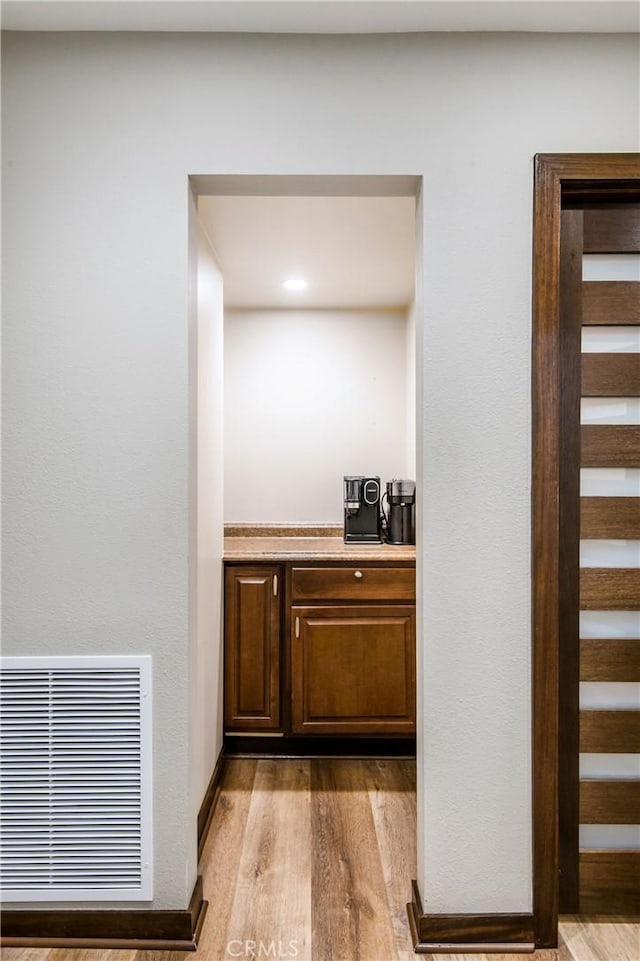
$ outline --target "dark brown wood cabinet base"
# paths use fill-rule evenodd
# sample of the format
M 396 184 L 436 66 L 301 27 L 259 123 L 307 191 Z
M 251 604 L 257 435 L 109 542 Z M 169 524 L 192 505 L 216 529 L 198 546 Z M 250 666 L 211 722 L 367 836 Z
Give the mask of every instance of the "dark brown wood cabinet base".
M 225 731 L 230 735 L 266 733 L 299 736 L 412 736 L 415 732 L 415 563 L 394 563 L 298 562 L 293 560 L 271 565 L 227 563 L 225 574 Z

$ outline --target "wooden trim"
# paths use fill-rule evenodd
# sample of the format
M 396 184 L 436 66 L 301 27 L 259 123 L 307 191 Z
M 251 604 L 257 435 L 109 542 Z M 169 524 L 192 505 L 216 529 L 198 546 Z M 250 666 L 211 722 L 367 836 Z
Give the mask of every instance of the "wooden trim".
M 535 944 L 539 947 L 557 946 L 558 888 L 559 643 L 560 553 L 560 514 L 558 501 L 561 453 L 560 434 L 560 311 L 559 307 L 560 269 L 560 211 L 563 196 L 572 194 L 576 203 L 612 192 L 637 201 L 640 190 L 640 154 L 591 154 L 539 155 L 535 157 L 533 251 L 532 423 L 532 614 L 533 798 L 533 899 Z
M 580 430 L 582 313 L 581 307 L 583 227 L 583 210 L 561 210 L 559 307 L 561 319 L 559 337 L 560 390 L 559 539 L 559 569 L 562 585 L 559 595 L 559 716 L 563 719 L 558 731 L 559 745 L 558 799 L 559 817 L 559 868 L 563 883 L 559 893 L 559 912 L 575 913 L 578 903 L 578 871 L 579 691 L 580 489 Z
M 580 572 L 580 604 L 581 610 L 603 610 L 632 611 L 640 608 L 640 568 L 583 568 Z
M 0 946 L 4 948 L 38 948 L 45 949 L 66 948 L 79 950 L 86 949 L 139 950 L 151 950 L 181 952 L 191 952 L 197 950 L 197 946 L 191 942 L 162 940 L 157 941 L 144 939 L 92 938 L 62 938 L 14 937 L 3 935 L 0 939 Z
M 640 779 L 585 779 L 580 782 L 580 824 L 633 824 L 637 822 L 640 809 Z
M 222 748 L 218 757 L 198 813 L 197 821 L 198 857 L 201 858 L 213 814 L 219 798 L 226 760 L 224 748 Z
M 417 883 L 412 881 L 412 901 L 406 905 L 415 953 L 466 952 L 531 952 L 534 948 L 533 914 L 424 914 Z
M 582 287 L 583 325 L 614 325 L 619 326 L 640 324 L 640 282 L 634 281 L 584 281 Z
M 635 539 L 640 538 L 640 500 L 636 497 L 582 497 L 580 505 L 581 515 L 581 537 L 589 539 Z
M 51 947 L 133 949 L 187 951 L 195 951 L 209 902 L 203 899 L 202 877 L 198 876 L 187 910 L 6 910 L 2 911 L 2 933 L 0 944 L 5 947 Z
M 640 886 L 637 881 L 640 876 L 640 851 L 614 850 L 580 852 L 580 911 L 585 914 L 602 913 L 602 903 L 610 905 L 608 913 L 612 915 L 625 915 L 627 922 L 631 917 L 640 915 Z
M 580 751 L 590 753 L 635 753 L 640 752 L 640 710 L 581 710 L 580 715 Z
M 559 610 L 560 552 L 558 499 L 560 454 L 559 419 L 560 390 L 559 379 L 559 352 L 560 205 L 561 193 L 557 162 L 543 156 L 535 160 L 533 259 L 532 426 L 532 591 L 533 823 L 533 901 L 535 942 L 538 947 L 555 947 L 557 942 L 558 898 L 558 762 Z
M 640 356 L 636 353 L 582 353 L 582 397 L 635 397 L 640 396 Z
M 634 425 L 582 425 L 581 430 L 582 458 L 581 462 L 583 467 L 618 467 L 631 468 L 640 467 L 640 426 Z
M 580 642 L 580 681 L 610 681 L 629 682 L 640 681 L 640 639 L 601 639 L 583 638 Z
M 584 231 L 584 253 L 640 253 L 640 207 L 636 204 L 617 205 L 595 209 L 585 210 Z

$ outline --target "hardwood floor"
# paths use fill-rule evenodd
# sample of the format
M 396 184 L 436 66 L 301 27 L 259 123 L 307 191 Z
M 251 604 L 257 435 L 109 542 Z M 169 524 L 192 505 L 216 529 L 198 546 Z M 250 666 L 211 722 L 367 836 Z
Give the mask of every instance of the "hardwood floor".
M 3 949 L 2 961 L 232 961 L 408 961 L 420 957 L 413 954 L 406 913 L 411 879 L 415 877 L 415 764 L 406 760 L 269 760 L 235 759 L 228 761 L 220 796 L 201 862 L 205 893 L 210 903 L 198 950 L 191 954 L 165 952 L 50 949 Z M 562 919 L 560 948 L 531 955 L 424 955 L 430 961 L 539 961 L 637 961 L 640 956 L 640 926 L 624 923 L 593 923 L 581 918 Z

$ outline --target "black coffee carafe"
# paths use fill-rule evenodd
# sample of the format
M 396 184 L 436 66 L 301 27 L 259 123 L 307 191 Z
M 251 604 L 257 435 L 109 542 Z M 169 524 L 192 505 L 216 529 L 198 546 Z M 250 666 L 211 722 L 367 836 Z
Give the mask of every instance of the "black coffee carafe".
M 387 521 L 387 542 L 391 544 L 415 544 L 415 499 L 416 485 L 413 480 L 405 479 L 393 479 L 386 484 L 386 491 L 389 514 Z

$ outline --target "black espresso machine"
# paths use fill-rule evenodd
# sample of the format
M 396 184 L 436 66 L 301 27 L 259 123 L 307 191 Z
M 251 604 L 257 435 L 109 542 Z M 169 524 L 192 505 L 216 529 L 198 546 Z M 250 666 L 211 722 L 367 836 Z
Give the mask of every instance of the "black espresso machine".
M 344 476 L 343 488 L 344 500 L 344 543 L 380 543 L 381 539 L 380 497 L 381 491 L 380 477 L 352 476 Z

